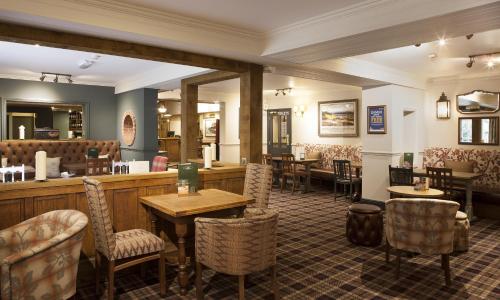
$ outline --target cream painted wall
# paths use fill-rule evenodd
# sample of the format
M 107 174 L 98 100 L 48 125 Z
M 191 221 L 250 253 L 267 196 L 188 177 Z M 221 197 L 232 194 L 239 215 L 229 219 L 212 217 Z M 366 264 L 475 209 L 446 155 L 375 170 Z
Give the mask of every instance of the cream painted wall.
M 500 116 L 500 111 L 493 114 L 475 115 L 467 114 L 460 114 L 456 109 L 456 95 L 466 93 L 475 90 L 482 90 L 496 92 L 500 92 L 500 76 L 495 77 L 455 80 L 436 80 L 429 83 L 426 92 L 426 96 L 424 118 L 425 129 L 426 133 L 424 137 L 424 143 L 425 147 L 453 147 L 466 148 L 495 149 L 500 149 L 500 146 L 480 146 L 458 145 L 458 117 L 467 116 Z M 451 118 L 446 120 L 438 120 L 436 117 L 436 101 L 443 91 L 451 101 Z

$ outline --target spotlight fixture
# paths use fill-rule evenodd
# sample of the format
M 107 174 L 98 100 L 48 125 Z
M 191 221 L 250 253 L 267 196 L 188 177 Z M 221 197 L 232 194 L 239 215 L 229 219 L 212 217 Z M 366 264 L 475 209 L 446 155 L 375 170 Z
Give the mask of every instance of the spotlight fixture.
M 420 47 L 421 45 L 421 43 L 418 43 L 413 46 L 417 47 Z
M 59 81 L 59 77 L 63 77 L 66 78 L 67 82 L 71 84 L 74 82 L 71 77 L 73 76 L 69 74 L 65 74 L 46 72 L 42 72 L 40 78 L 39 78 L 42 82 L 46 79 L 48 75 L 53 76 L 54 76 L 53 82 L 56 83 L 60 82 Z
M 469 40 L 475 35 L 473 34 L 470 34 L 466 35 L 466 38 Z
M 469 57 L 469 62 L 465 65 L 469 68 L 471 68 L 474 62 L 474 57 Z
M 490 69 L 495 67 L 495 61 L 500 60 L 500 52 L 495 52 L 491 53 L 487 53 L 479 54 L 469 55 L 469 61 L 466 65 L 466 67 L 471 68 L 474 62 L 478 60 L 482 61 L 486 63 L 486 67 Z
M 281 93 L 284 96 L 288 95 L 287 94 L 287 92 L 290 96 L 292 92 L 292 88 L 284 88 L 280 89 L 276 89 L 275 96 L 277 96 Z
M 167 108 L 162 104 L 162 105 L 158 107 L 158 112 L 161 114 L 165 114 L 167 112 Z

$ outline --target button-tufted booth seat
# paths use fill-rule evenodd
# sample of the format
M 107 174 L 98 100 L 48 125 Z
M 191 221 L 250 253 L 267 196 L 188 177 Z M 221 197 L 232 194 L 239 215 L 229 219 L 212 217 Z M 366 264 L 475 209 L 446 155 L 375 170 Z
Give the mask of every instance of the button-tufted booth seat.
M 54 141 L 24 140 L 9 140 L 0 142 L 0 149 L 3 158 L 8 158 L 8 165 L 23 165 L 35 167 L 35 153 L 38 151 L 47 151 L 47 157 L 61 157 L 61 171 L 70 168 L 73 170 L 78 170 L 77 174 L 81 175 L 85 173 L 86 152 L 90 148 L 97 148 L 99 151 L 99 155 L 103 155 L 108 154 L 111 160 L 120 161 L 121 158 L 119 141 L 113 140 L 104 140 L 100 141 L 94 140 L 55 141 Z

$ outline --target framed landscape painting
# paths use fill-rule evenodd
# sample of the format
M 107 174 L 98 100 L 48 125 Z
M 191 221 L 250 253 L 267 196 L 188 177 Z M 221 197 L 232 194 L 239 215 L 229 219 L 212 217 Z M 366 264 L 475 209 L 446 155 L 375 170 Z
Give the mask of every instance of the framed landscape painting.
M 367 106 L 367 134 L 386 134 L 386 105 L 380 105 L 378 106 Z
M 205 137 L 215 137 L 216 135 L 216 119 L 210 118 L 212 119 L 204 119 L 204 125 L 205 133 Z
M 321 137 L 357 137 L 359 134 L 358 127 L 358 99 L 350 99 L 348 100 L 339 100 L 318 102 L 318 135 Z

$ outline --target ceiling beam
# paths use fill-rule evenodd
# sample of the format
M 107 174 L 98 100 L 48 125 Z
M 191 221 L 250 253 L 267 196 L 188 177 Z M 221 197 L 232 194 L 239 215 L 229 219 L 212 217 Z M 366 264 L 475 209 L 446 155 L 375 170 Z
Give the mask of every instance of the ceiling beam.
M 246 62 L 201 54 L 134 43 L 79 34 L 10 23 L 0 22 L 0 40 L 19 43 L 30 44 L 38 44 L 43 46 L 82 51 L 142 59 L 146 60 L 178 64 L 241 73 L 248 71 L 251 64 Z
M 182 78 L 182 82 L 183 82 L 190 85 L 201 85 L 228 80 L 237 78 L 241 77 L 239 73 L 223 71 L 215 71 L 213 72 L 207 73 L 183 79 Z

